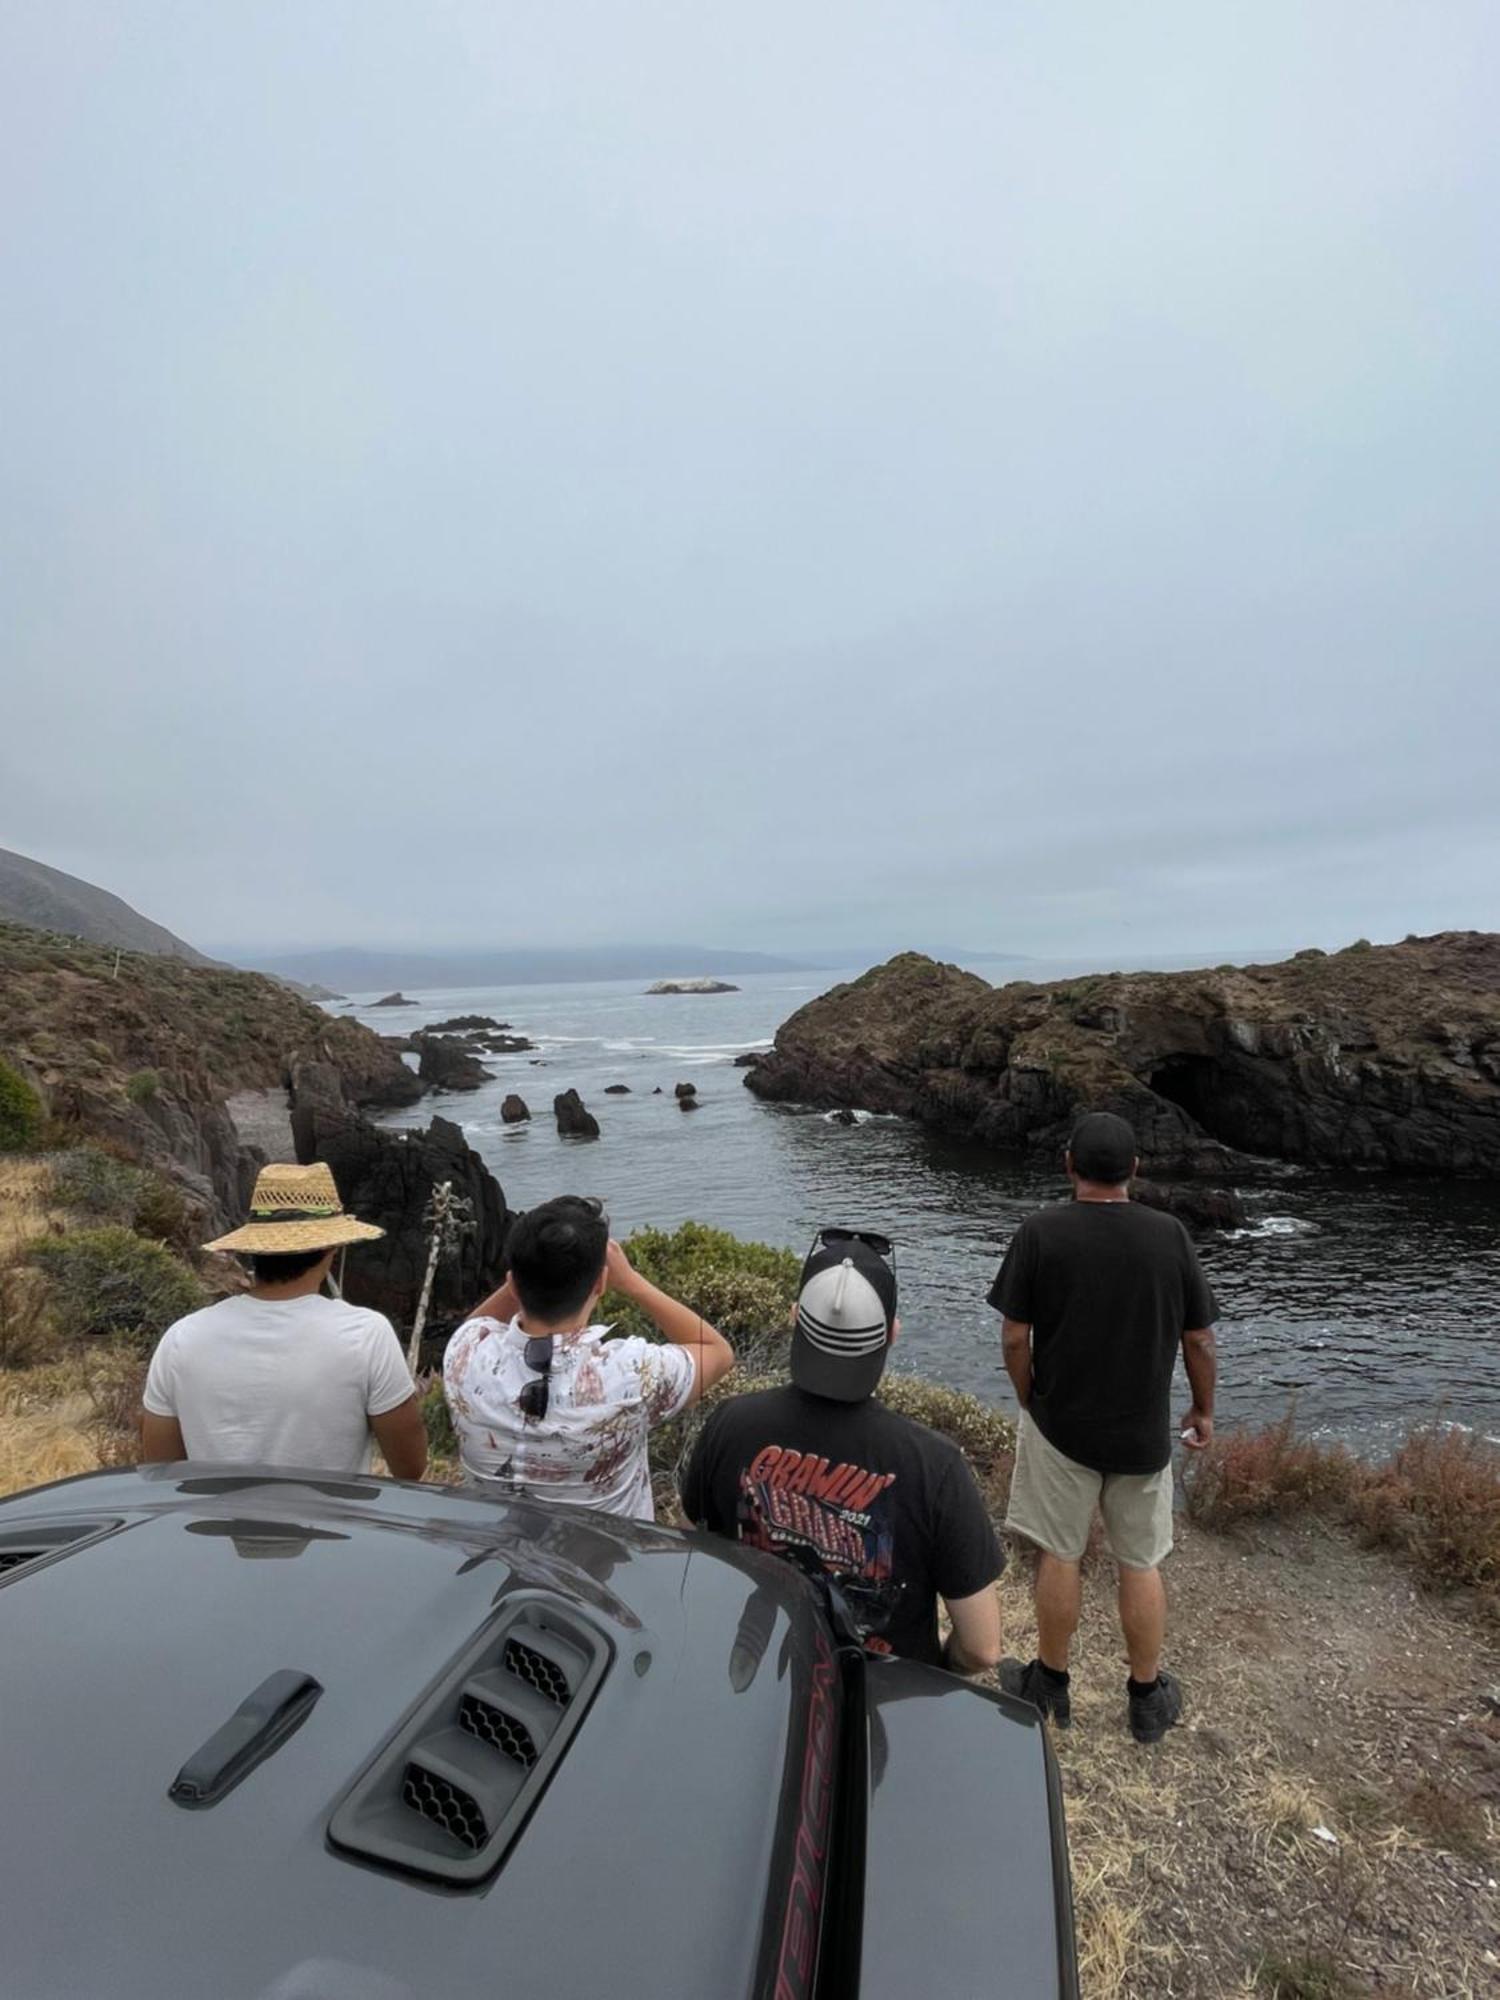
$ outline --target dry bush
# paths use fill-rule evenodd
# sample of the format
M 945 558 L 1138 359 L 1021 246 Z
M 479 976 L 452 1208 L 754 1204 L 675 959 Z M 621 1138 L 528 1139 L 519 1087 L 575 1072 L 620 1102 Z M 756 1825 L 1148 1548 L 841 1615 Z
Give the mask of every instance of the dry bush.
M 1257 1431 L 1227 1432 L 1189 1462 L 1184 1477 L 1188 1513 L 1199 1525 L 1220 1532 L 1246 1520 L 1347 1504 L 1365 1474 L 1359 1462 L 1343 1446 L 1320 1446 L 1294 1436 L 1295 1413 L 1291 1409 L 1281 1421 Z
M 142 1446 L 141 1421 L 142 1398 L 149 1361 L 129 1339 L 117 1339 L 96 1349 L 88 1358 L 86 1384 L 92 1410 L 85 1427 L 95 1447 L 99 1465 L 124 1466 L 140 1463 Z
M 46 1308 L 44 1283 L 37 1272 L 17 1266 L 0 1267 L 0 1370 L 29 1368 L 51 1357 L 57 1347 L 57 1337 Z
M 108 1225 L 38 1242 L 31 1248 L 31 1259 L 47 1276 L 52 1309 L 61 1332 L 68 1337 L 127 1334 L 152 1344 L 169 1324 L 205 1303 L 205 1292 L 195 1273 L 163 1246 L 143 1239 L 124 1226 Z
M 1500 1601 L 1500 1450 L 1473 1434 L 1450 1429 L 1414 1431 L 1386 1463 L 1371 1472 L 1353 1499 L 1355 1521 L 1373 1543 L 1398 1549 L 1412 1558 L 1429 1579 L 1471 1588 Z

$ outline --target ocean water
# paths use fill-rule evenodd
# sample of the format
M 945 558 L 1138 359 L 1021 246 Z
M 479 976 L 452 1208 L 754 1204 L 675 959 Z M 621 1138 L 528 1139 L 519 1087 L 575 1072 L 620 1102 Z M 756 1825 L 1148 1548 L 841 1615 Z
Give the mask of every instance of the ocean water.
M 533 1053 L 481 1058 L 495 1078 L 478 1092 L 433 1096 L 385 1121 L 408 1125 L 437 1112 L 456 1120 L 496 1174 L 513 1208 L 565 1191 L 602 1196 L 618 1235 L 647 1224 L 670 1228 L 690 1217 L 804 1252 L 818 1227 L 832 1223 L 877 1228 L 896 1239 L 902 1306 L 896 1364 L 1005 1403 L 1011 1399 L 999 1355 L 999 1323 L 984 1297 L 1010 1234 L 1032 1206 L 1065 1193 L 1063 1178 L 882 1116 L 843 1126 L 816 1110 L 762 1104 L 748 1092 L 735 1055 L 767 1046 L 783 1018 L 844 976 L 833 973 L 746 976 L 734 994 L 647 997 L 641 981 L 424 991 L 410 1009 L 375 1009 L 363 995 L 353 1012 L 382 1032 L 405 1032 L 460 1012 L 488 1014 L 534 1039 Z M 1286 1169 L 1245 1190 L 1253 1218 L 1249 1230 L 1204 1238 L 1200 1250 L 1220 1303 L 1220 1422 L 1259 1422 L 1281 1416 L 1295 1398 L 1299 1427 L 1372 1449 L 1429 1416 L 1500 1435 L 1500 1185 L 1360 1178 Z M 598 1142 L 559 1139 L 551 1099 L 574 1086 L 602 1125 Z M 509 1090 L 526 1098 L 533 1121 L 506 1128 L 498 1111 Z M 672 1086 L 694 1082 L 702 1108 L 681 1113 Z M 1028 979 L 1085 969 L 1025 966 Z M 605 1095 L 611 1083 L 629 1085 L 629 1096 Z M 999 980 L 1020 969 L 989 967 Z

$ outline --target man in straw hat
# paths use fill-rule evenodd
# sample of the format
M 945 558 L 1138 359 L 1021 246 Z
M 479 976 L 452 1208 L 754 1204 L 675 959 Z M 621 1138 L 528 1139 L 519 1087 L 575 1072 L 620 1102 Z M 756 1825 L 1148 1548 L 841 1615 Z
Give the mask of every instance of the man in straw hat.
M 688 1520 L 721 1535 L 820 1569 L 837 1581 L 869 1652 L 897 1655 L 971 1674 L 996 1665 L 1002 1653 L 1001 1615 L 994 1586 L 1005 1560 L 973 1474 L 956 1445 L 874 1397 L 899 1328 L 893 1245 L 873 1231 L 822 1229 L 804 1265 L 789 1357 L 791 1384 L 721 1402 L 707 1419 L 682 1480 L 681 1497 Z M 938 1599 L 943 1599 L 953 1626 L 946 1643 L 939 1643 Z
M 376 1443 L 395 1477 L 420 1480 L 427 1464 L 426 1432 L 415 1387 L 394 1331 L 383 1315 L 321 1294 L 338 1252 L 348 1245 L 379 1238 L 384 1231 L 347 1215 L 327 1164 L 269 1165 L 257 1177 L 247 1224 L 203 1247 L 246 1257 L 254 1280 L 249 1289 L 187 1316 L 168 1327 L 153 1356 L 144 1393 L 143 1456 L 148 1461 L 235 1462 L 367 1473 Z

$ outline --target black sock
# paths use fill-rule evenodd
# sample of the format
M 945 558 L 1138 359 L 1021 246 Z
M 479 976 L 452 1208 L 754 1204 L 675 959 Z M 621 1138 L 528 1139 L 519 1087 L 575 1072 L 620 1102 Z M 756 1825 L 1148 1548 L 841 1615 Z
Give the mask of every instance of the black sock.
M 1149 1682 L 1140 1682 L 1132 1678 L 1128 1678 L 1127 1687 L 1129 1695 L 1134 1698 L 1141 1698 L 1149 1695 L 1157 1690 L 1160 1684 L 1160 1674 Z
M 1051 1668 L 1038 1658 L 1037 1664 L 1046 1684 L 1055 1689 L 1065 1688 L 1069 1685 L 1070 1676 L 1067 1670 L 1059 1671 Z

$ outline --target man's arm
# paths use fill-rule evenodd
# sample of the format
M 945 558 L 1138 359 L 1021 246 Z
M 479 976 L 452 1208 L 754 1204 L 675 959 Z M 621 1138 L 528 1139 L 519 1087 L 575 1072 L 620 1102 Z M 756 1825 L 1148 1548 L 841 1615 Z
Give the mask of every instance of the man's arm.
M 1180 1428 L 1182 1432 L 1194 1431 L 1197 1437 L 1183 1439 L 1190 1449 L 1202 1449 L 1212 1441 L 1214 1426 L 1214 1407 L 1216 1383 L 1216 1341 L 1212 1327 L 1205 1326 L 1183 1332 L 1182 1343 L 1184 1364 L 1193 1398 L 1192 1405 L 1182 1418 Z
M 179 1421 L 175 1416 L 161 1416 L 143 1409 L 141 1421 L 142 1443 L 142 1463 L 159 1462 L 174 1463 L 186 1460 L 188 1456 Z
M 669 1343 L 688 1349 L 695 1356 L 695 1385 L 689 1401 L 696 1401 L 734 1368 L 734 1352 L 728 1341 L 696 1312 L 666 1294 L 634 1269 L 620 1244 L 610 1240 L 605 1268 L 608 1286 L 640 1306 Z
M 944 1661 L 952 1671 L 962 1674 L 977 1674 L 997 1666 L 1003 1653 L 1002 1625 L 999 1598 L 991 1585 L 968 1597 L 944 1601 L 952 1622 L 952 1629 L 944 1649 Z
M 1033 1376 L 1031 1341 L 1031 1327 L 1029 1323 L 1005 1317 L 1002 1323 L 1002 1345 L 1004 1364 L 1016 1393 L 1019 1405 L 1024 1410 L 1030 1403 Z
M 428 1454 L 427 1433 L 419 1399 L 414 1394 L 393 1409 L 369 1417 L 370 1427 L 391 1475 L 397 1479 L 419 1481 L 425 1472 Z

